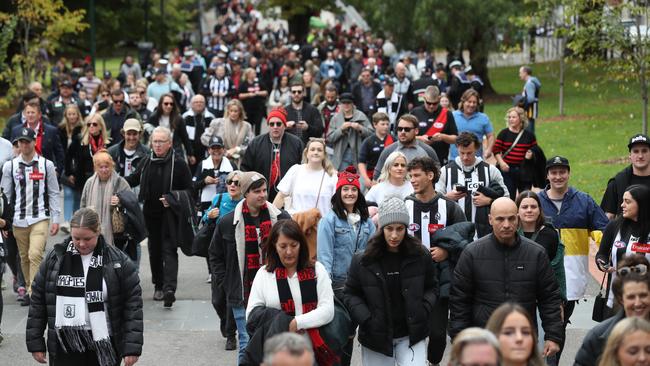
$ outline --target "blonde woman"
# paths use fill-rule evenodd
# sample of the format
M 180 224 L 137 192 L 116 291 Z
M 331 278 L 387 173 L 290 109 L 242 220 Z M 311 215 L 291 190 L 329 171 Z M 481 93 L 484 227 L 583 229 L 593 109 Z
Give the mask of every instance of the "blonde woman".
M 650 365 L 650 359 L 650 324 L 647 320 L 636 317 L 631 317 L 623 320 L 616 324 L 608 337 L 605 349 L 599 363 L 599 366 L 627 366 Z
M 225 155 L 235 167 L 239 167 L 239 163 L 247 148 L 249 143 L 255 136 L 251 124 L 246 121 L 246 114 L 242 104 L 238 99 L 233 99 L 226 105 L 226 115 L 222 118 L 213 119 L 200 138 L 203 145 L 208 146 L 210 141 L 213 136 L 218 136 L 222 138 L 224 143 Z
M 61 229 L 67 232 L 69 229 L 67 224 L 75 211 L 79 208 L 81 190 L 76 189 L 75 180 L 72 169 L 72 165 L 67 163 L 72 159 L 67 159 L 70 156 L 69 149 L 75 137 L 80 135 L 82 130 L 83 118 L 77 104 L 71 103 L 64 109 L 63 118 L 58 127 L 59 137 L 66 161 L 65 167 L 62 176 L 68 179 L 62 179 L 64 194 L 64 218 L 65 222 Z
M 115 171 L 114 162 L 109 153 L 105 150 L 100 150 L 92 157 L 94 173 L 86 182 L 81 197 L 81 207 L 91 207 L 99 214 L 101 225 L 101 233 L 109 245 L 114 245 L 113 230 L 111 216 L 111 207 L 119 205 L 119 199 L 116 195 L 120 192 L 131 189 L 127 181 L 123 178 Z M 135 260 L 135 256 L 130 258 Z
M 372 186 L 366 195 L 366 200 L 370 202 L 379 203 L 383 201 L 388 196 L 398 196 L 403 199 L 414 192 L 413 188 L 407 177 L 407 160 L 405 155 L 399 151 L 395 151 L 388 156 L 383 166 L 378 180 L 378 184 Z
M 331 210 L 331 198 L 336 192 L 337 172 L 327 156 L 325 140 L 321 138 L 311 138 L 304 149 L 302 157 L 302 164 L 292 166 L 279 183 L 278 188 L 278 193 L 273 202 L 276 207 L 280 208 L 285 207 L 285 198 L 291 198 L 290 206 L 286 210 L 291 214 L 308 210 L 317 207 L 323 217 Z
M 86 118 L 85 124 L 80 135 L 73 138 L 66 156 L 66 166 L 72 167 L 70 172 L 73 177 L 75 187 L 81 192 L 86 182 L 94 173 L 93 155 L 99 151 L 106 148 L 110 140 L 104 120 L 100 114 L 96 113 Z

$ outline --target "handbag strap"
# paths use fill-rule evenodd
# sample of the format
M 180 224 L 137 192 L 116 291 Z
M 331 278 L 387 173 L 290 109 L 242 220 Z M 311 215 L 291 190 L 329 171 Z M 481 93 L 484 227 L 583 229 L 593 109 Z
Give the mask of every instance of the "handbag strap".
M 326 172 L 325 168 L 324 170 L 319 187 L 319 188 L 317 196 L 316 203 L 314 208 L 317 208 L 318 206 L 319 200 L 321 193 L 321 191 L 324 179 Z
M 522 128 L 522 129 L 517 136 L 510 147 L 502 154 L 502 158 L 505 158 L 514 148 L 522 136 L 524 132 L 525 129 Z
M 608 274 L 606 271 L 603 276 L 603 278 L 601 282 L 599 292 L 603 293 L 602 292 L 604 286 L 605 280 Z

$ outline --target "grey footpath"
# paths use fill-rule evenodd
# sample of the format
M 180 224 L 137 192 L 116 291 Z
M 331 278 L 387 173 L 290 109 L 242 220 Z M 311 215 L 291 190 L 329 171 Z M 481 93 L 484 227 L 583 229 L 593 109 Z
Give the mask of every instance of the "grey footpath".
M 161 302 L 154 302 L 146 245 L 142 245 L 141 284 L 143 289 L 144 309 L 144 346 L 142 355 L 137 365 L 145 366 L 176 365 L 214 366 L 221 365 L 236 365 L 236 351 L 224 351 L 225 342 L 218 329 L 218 319 L 210 301 L 210 285 L 205 282 L 207 275 L 207 265 L 205 259 L 196 257 L 186 257 L 179 252 L 179 274 L 177 300 L 172 309 L 164 309 Z M 5 366 L 37 365 L 25 348 L 25 328 L 28 310 L 26 307 L 20 307 L 11 288 L 11 274 L 7 273 L 3 276 L 8 288 L 2 291 L 4 303 L 4 312 L 0 328 L 4 336 L 4 340 L 0 345 L 0 365 Z M 567 342 L 561 365 L 571 365 L 574 357 L 586 334 L 595 324 L 591 319 L 593 296 L 597 293 L 598 285 L 595 281 L 591 281 L 588 300 L 582 302 L 577 306 L 567 331 Z M 353 356 L 353 365 L 361 365 L 360 356 L 360 346 L 356 344 Z M 48 238 L 48 251 L 54 243 L 61 241 L 63 237 L 60 233 L 57 237 Z M 448 345 L 443 364 L 446 364 L 449 351 Z

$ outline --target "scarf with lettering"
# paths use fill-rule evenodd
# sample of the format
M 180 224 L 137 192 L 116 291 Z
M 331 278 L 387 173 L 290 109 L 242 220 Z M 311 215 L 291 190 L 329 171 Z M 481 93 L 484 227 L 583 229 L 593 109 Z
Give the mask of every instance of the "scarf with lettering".
M 111 342 L 108 327 L 106 314 L 104 310 L 103 285 L 103 257 L 105 245 L 103 238 L 100 236 L 91 257 L 89 268 L 85 276 L 81 255 L 70 239 L 61 261 L 57 278 L 56 295 L 56 307 L 55 327 L 59 342 L 65 353 L 94 351 L 101 366 L 114 366 L 117 362 L 116 354 Z M 86 317 L 88 313 L 89 325 Z
M 317 308 L 318 301 L 317 284 L 316 276 L 314 266 L 301 269 L 296 273 L 299 281 L 300 293 L 302 304 L 302 314 L 305 314 Z M 340 363 L 340 358 L 330 349 L 321 336 L 318 328 L 306 329 L 311 340 L 318 366 L 328 366 Z M 288 282 L 288 277 L 286 268 L 282 267 L 277 267 L 275 273 L 281 308 L 287 314 L 295 317 L 295 304 Z
M 262 246 L 268 237 L 272 227 L 272 223 L 269 211 L 266 202 L 260 209 L 258 218 L 259 220 L 259 228 L 256 226 L 255 221 L 251 215 L 246 201 L 243 202 L 242 215 L 244 220 L 245 240 L 245 269 L 243 273 L 244 302 L 247 303 L 251 290 L 253 281 L 257 272 L 261 266 L 263 258 L 262 255 L 266 252 Z

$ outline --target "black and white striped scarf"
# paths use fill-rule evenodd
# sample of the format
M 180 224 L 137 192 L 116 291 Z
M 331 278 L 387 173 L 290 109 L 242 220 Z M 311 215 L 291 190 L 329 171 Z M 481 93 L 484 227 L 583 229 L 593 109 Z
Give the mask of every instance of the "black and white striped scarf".
M 88 271 L 85 277 L 81 255 L 71 240 L 68 244 L 61 262 L 57 279 L 56 296 L 56 312 L 55 325 L 58 338 L 64 352 L 84 352 L 91 350 L 95 352 L 101 366 L 114 366 L 118 361 L 110 339 L 104 305 L 103 290 L 103 257 L 105 245 L 103 239 L 99 236 L 97 245 L 92 254 Z M 86 312 L 88 312 L 90 325 L 86 320 Z M 89 324 L 90 332 L 86 329 Z

